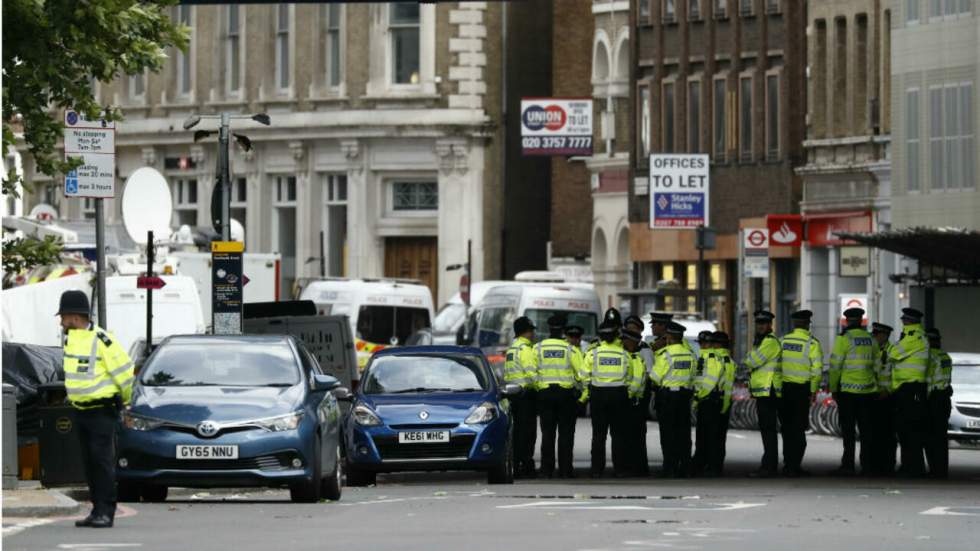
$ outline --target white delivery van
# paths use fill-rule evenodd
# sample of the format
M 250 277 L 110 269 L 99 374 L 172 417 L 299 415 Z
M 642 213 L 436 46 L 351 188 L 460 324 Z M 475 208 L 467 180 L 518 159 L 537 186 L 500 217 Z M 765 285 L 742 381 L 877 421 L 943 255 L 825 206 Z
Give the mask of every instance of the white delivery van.
M 166 282 L 166 286 L 153 292 L 153 333 L 154 341 L 167 336 L 181 334 L 202 334 L 207 330 L 197 286 L 193 278 L 179 275 L 162 275 L 161 278 Z M 106 278 L 106 313 L 111 331 L 126 350 L 130 350 L 136 341 L 146 336 L 146 290 L 137 288 L 137 276 L 112 276 Z
M 454 294 L 446 304 L 441 307 L 436 315 L 432 325 L 432 330 L 435 344 L 455 345 L 457 334 L 466 322 L 470 313 L 480 304 L 488 291 L 494 287 L 514 283 L 506 281 L 483 281 L 470 284 L 470 307 L 468 312 L 460 293 Z
M 699 347 L 697 343 L 697 336 L 702 331 L 709 331 L 714 332 L 718 330 L 713 322 L 701 319 L 689 313 L 667 312 L 657 312 L 660 313 L 668 313 L 673 315 L 673 321 L 677 322 L 685 327 L 685 333 L 684 337 L 692 347 L 695 352 L 699 352 Z M 651 314 L 646 314 L 643 318 L 645 325 L 643 331 L 643 340 L 649 343 L 654 340 L 652 332 L 651 319 Z
M 586 340 L 595 336 L 601 316 L 601 305 L 593 286 L 589 284 L 573 283 L 563 283 L 559 284 L 510 282 L 490 289 L 476 308 L 477 338 L 474 344 L 489 351 L 498 350 L 509 345 L 514 337 L 512 327 L 514 320 L 518 317 L 527 315 L 538 328 L 539 333 L 547 334 L 547 320 L 554 314 L 565 314 L 568 325 L 582 326 Z
M 359 367 L 363 368 L 372 353 L 386 346 L 403 345 L 416 332 L 431 328 L 434 317 L 433 299 L 429 288 L 413 280 L 381 279 L 354 279 L 328 278 L 312 281 L 306 285 L 300 296 L 300 300 L 309 300 L 315 302 L 319 315 L 344 315 L 348 317 L 358 353 Z

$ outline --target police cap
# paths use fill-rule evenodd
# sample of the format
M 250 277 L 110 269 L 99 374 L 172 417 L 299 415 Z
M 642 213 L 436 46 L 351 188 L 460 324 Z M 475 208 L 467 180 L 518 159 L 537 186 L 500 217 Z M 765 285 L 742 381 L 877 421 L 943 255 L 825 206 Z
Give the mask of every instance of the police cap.
M 891 334 L 894 330 L 894 328 L 888 325 L 876 322 L 872 323 L 872 333 L 886 333 Z
M 622 318 L 620 312 L 615 308 L 610 308 L 605 311 L 604 317 L 604 322 L 610 322 L 614 323 L 619 326 L 623 325 L 622 324 Z
M 678 336 L 683 336 L 687 328 L 678 323 L 674 322 L 667 323 L 667 328 L 666 330 L 667 334 Z
M 537 329 L 533 323 L 529 318 L 525 316 L 521 316 L 513 321 L 513 329 L 515 335 L 520 335 L 532 330 Z
M 799 310 L 791 314 L 791 319 L 795 321 L 811 321 L 813 314 L 813 312 L 809 310 Z
M 634 315 L 630 315 L 624 320 L 623 324 L 624 326 L 629 325 L 635 325 L 641 327 L 641 328 L 645 326 L 645 324 L 642 319 L 638 316 Z
M 623 329 L 621 332 L 623 339 L 629 340 L 635 342 L 642 342 L 642 334 L 638 332 L 627 329 Z
M 90 316 L 91 311 L 88 297 L 83 291 L 77 290 L 67 290 L 61 296 L 58 312 L 54 315 L 59 316 L 63 314 L 77 314 L 86 316 Z
M 713 332 L 705 330 L 699 333 L 697 338 L 698 342 L 713 342 L 710 340 Z
M 854 307 L 848 309 L 843 312 L 843 316 L 847 319 L 863 319 L 865 314 L 865 310 L 861 308 Z
M 721 345 L 726 346 L 729 344 L 730 339 L 728 334 L 721 331 L 717 331 L 712 333 L 710 342 Z
M 941 339 L 941 334 L 939 330 L 935 328 L 929 328 L 925 333 L 926 337 L 931 340 L 936 339 Z
M 653 312 L 650 314 L 651 318 L 651 324 L 667 324 L 671 322 L 674 316 L 671 314 Z
M 921 311 L 913 308 L 902 308 L 902 321 L 908 320 L 914 323 L 920 322 L 924 315 Z
M 547 323 L 550 328 L 555 328 L 557 329 L 564 328 L 567 322 L 566 316 L 562 314 L 554 314 L 548 318 Z
M 756 322 L 759 323 L 769 323 L 773 321 L 775 317 L 774 314 L 768 311 L 759 309 L 755 311 L 753 315 Z
M 570 337 L 582 337 L 584 333 L 584 329 L 580 326 L 574 325 L 567 325 L 564 330 L 565 334 Z

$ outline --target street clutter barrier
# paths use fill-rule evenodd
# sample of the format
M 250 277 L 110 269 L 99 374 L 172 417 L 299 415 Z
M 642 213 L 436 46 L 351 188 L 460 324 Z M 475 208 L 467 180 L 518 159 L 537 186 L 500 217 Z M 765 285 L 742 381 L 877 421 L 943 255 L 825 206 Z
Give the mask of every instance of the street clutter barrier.
M 11 385 L 13 394 L 16 400 L 17 448 L 24 448 L 37 444 L 40 427 L 40 389 L 42 385 L 57 382 L 63 378 L 63 353 L 60 347 L 41 346 L 8 342 L 2 344 L 2 380 L 5 385 Z
M 810 430 L 815 434 L 834 436 L 841 436 L 837 403 L 829 393 L 819 392 L 811 405 L 809 418 Z M 758 430 L 758 415 L 755 401 L 751 397 L 746 387 L 738 387 L 734 390 L 729 423 L 729 427 L 733 429 L 748 430 Z

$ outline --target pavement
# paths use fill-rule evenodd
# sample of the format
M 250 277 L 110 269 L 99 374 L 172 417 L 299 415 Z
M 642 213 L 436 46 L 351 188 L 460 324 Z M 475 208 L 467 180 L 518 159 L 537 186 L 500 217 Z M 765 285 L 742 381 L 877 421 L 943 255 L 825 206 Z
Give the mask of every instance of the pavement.
M 854 549 L 870 550 L 973 549 L 980 525 L 980 450 L 951 449 L 951 477 L 948 481 L 847 478 L 827 476 L 839 463 L 840 441 L 832 437 L 810 436 L 805 465 L 815 474 L 811 478 L 756 480 L 744 476 L 759 465 L 760 441 L 756 432 L 730 431 L 728 446 L 728 472 L 724 479 L 587 479 L 589 424 L 585 418 L 577 424 L 576 453 L 577 480 L 521 480 L 511 486 L 488 486 L 484 475 L 472 473 L 417 473 L 380 476 L 377 486 L 345 489 L 341 501 L 293 505 L 284 490 L 181 490 L 161 504 L 129 504 L 121 509 L 113 530 L 76 529 L 70 521 L 76 517 L 35 519 L 31 525 L 4 524 L 3 548 L 7 550 L 145 550 L 310 549 L 336 548 L 410 550 L 453 549 L 479 550 L 518 549 L 577 551 L 657 549 Z M 649 424 L 648 441 L 652 468 L 660 462 L 657 424 Z
M 64 492 L 56 489 L 43 488 L 37 481 L 21 481 L 18 488 L 14 490 L 2 490 L 2 512 L 4 518 L 11 517 L 25 518 L 30 517 L 54 517 L 74 514 L 81 509 L 79 503 Z

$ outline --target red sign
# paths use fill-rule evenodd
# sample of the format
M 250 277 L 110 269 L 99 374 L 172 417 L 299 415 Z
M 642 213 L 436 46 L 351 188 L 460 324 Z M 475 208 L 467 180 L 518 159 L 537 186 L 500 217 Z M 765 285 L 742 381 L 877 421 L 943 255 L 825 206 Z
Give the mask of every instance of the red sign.
M 248 276 L 243 274 L 242 278 L 242 282 L 243 286 L 247 285 L 250 281 L 251 280 L 247 277 Z
M 459 286 L 461 298 L 465 304 L 469 305 L 470 301 L 470 281 L 468 275 L 464 274 L 460 278 Z
M 788 214 L 784 215 L 767 215 L 766 221 L 769 232 L 769 236 L 770 246 L 779 246 L 800 247 L 802 243 L 804 230 L 802 216 L 797 214 Z
M 167 284 L 162 278 L 155 276 L 139 276 L 137 279 L 137 288 L 142 289 L 151 289 L 156 290 L 161 289 Z
M 837 246 L 851 242 L 838 238 L 835 234 L 841 232 L 866 233 L 870 232 L 872 222 L 871 213 L 867 211 L 820 214 L 806 215 L 807 229 L 807 241 L 812 246 Z

